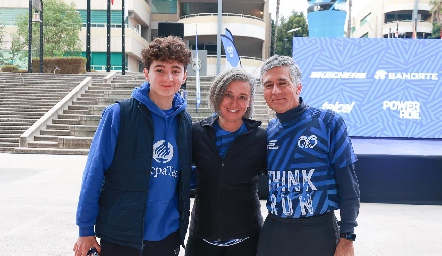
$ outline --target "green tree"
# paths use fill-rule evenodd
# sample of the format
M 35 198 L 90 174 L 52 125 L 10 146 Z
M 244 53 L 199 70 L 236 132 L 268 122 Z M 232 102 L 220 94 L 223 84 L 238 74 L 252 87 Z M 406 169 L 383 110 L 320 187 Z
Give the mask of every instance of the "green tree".
M 11 36 L 11 44 L 9 61 L 13 66 L 14 64 L 16 59 L 18 58 L 21 60 L 23 60 L 27 58 L 27 52 L 25 48 L 27 45 L 20 36 L 16 33 L 12 33 Z
M 5 63 L 4 58 L 3 52 L 2 49 L 3 51 L 4 37 L 4 25 L 2 22 L 0 25 L 0 44 L 1 48 L 0 53 L 0 63 L 1 65 Z
M 66 54 L 73 55 L 79 55 L 81 51 L 81 41 L 79 37 L 79 33 L 81 29 L 82 23 L 81 17 L 76 11 L 74 2 L 68 4 L 60 0 L 44 0 L 43 23 L 43 37 L 44 57 L 60 57 Z M 21 39 L 22 42 L 28 42 L 28 14 L 18 16 L 17 24 L 18 28 L 17 33 Z M 34 23 L 32 27 L 32 56 L 39 56 L 40 28 L 39 23 Z
M 441 13 L 442 15 L 442 0 L 430 0 L 429 3 L 432 8 L 431 9 L 433 25 L 432 34 L 431 38 L 441 38 L 442 34 L 441 28 L 442 24 Z
M 302 12 L 293 11 L 291 15 L 288 18 L 284 17 L 281 18 L 281 24 L 277 27 L 276 48 L 276 54 L 280 55 L 291 56 L 292 54 L 292 36 L 299 37 L 308 37 L 308 29 L 307 22 L 306 18 Z M 299 28 L 296 32 L 287 32 L 293 29 L 296 29 Z

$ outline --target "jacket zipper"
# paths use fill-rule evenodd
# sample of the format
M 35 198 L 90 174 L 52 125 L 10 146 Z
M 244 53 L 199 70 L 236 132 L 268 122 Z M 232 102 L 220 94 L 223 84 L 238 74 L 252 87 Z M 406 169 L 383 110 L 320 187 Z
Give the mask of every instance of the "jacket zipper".
M 224 159 L 222 159 L 215 147 L 217 154 L 221 159 L 221 170 L 219 178 L 218 188 L 218 205 L 217 209 L 218 215 L 218 220 L 217 231 L 218 242 L 220 242 L 222 241 L 220 233 L 221 219 L 221 212 L 220 208 L 221 208 L 220 204 L 221 192 L 221 187 L 222 181 L 221 183 L 222 175 L 224 170 L 225 164 L 225 159 L 227 159 L 228 154 L 241 137 L 243 137 L 252 131 L 248 130 L 247 131 L 242 134 L 241 134 L 234 139 L 234 140 L 227 151 Z

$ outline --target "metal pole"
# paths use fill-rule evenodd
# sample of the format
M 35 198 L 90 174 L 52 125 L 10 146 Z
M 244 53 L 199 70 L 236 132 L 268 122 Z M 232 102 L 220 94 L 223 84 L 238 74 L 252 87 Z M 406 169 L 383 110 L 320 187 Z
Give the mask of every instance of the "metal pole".
M 220 72 L 220 68 L 221 50 L 221 37 L 222 19 L 222 0 L 218 0 L 218 17 L 217 21 L 218 21 L 217 40 L 217 66 L 216 71 L 218 75 Z
M 122 75 L 125 75 L 125 68 L 126 64 L 125 55 L 125 0 L 122 0 Z
M 86 71 L 89 72 L 91 71 L 91 51 L 90 47 L 91 41 L 91 5 L 90 1 L 92 0 L 87 0 L 87 7 L 86 20 L 87 24 L 86 46 L 86 58 L 87 62 L 86 63 Z
M 111 63 L 110 48 L 110 37 L 111 29 L 110 25 L 111 21 L 111 4 L 110 0 L 107 0 L 107 50 L 106 67 L 106 71 L 109 72 L 110 72 Z
M 32 7 L 32 0 L 29 0 L 29 18 L 28 23 L 29 21 L 28 28 L 28 73 L 32 73 L 32 14 L 33 16 Z
M 43 43 L 44 38 L 43 23 L 44 19 L 43 18 L 43 0 L 40 0 L 41 5 L 40 18 L 41 19 L 40 26 L 40 73 L 43 73 L 44 63 L 43 52 L 44 54 Z

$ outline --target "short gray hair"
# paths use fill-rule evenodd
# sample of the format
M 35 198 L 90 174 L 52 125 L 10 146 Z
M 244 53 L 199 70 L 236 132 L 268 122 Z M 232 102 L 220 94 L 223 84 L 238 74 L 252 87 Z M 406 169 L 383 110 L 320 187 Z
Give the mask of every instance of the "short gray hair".
M 241 68 L 232 68 L 224 71 L 217 75 L 212 82 L 211 89 L 210 87 L 209 101 L 211 109 L 218 114 L 220 114 L 220 105 L 224 97 L 227 88 L 230 83 L 234 81 L 242 81 L 246 82 L 250 84 L 250 104 L 245 113 L 242 117 L 248 119 L 253 115 L 254 106 L 253 105 L 253 100 L 255 93 L 256 79 L 244 70 Z
M 297 85 L 301 83 L 301 80 L 302 74 L 299 67 L 294 61 L 291 57 L 286 56 L 274 55 L 266 60 L 263 65 L 261 69 L 261 84 L 263 84 L 262 77 L 263 79 L 264 74 L 270 70 L 271 69 L 277 67 L 289 67 L 290 72 L 290 76 L 294 85 Z

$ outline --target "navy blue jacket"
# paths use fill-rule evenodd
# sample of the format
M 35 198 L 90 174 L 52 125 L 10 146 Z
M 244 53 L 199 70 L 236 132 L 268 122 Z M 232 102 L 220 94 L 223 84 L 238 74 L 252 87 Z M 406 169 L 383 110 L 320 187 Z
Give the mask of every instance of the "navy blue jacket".
M 153 135 L 153 122 L 151 114 L 144 104 L 133 98 L 119 102 L 121 111 L 120 131 L 118 134 L 117 145 L 112 163 L 106 172 L 100 199 L 100 206 L 95 231 L 97 236 L 112 242 L 141 249 L 143 240 L 143 219 L 145 215 L 146 200 L 148 196 L 150 171 L 151 170 Z M 183 246 L 189 220 L 190 202 L 191 143 L 191 119 L 188 113 L 184 111 L 178 115 L 178 132 L 177 136 L 181 169 L 180 180 L 178 184 L 178 209 L 180 214 L 179 237 Z

